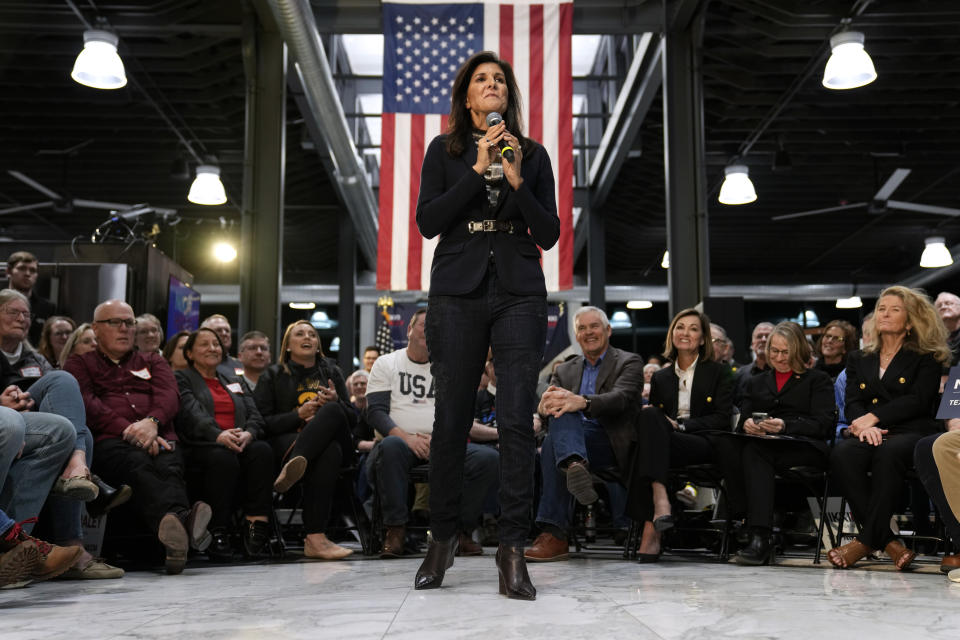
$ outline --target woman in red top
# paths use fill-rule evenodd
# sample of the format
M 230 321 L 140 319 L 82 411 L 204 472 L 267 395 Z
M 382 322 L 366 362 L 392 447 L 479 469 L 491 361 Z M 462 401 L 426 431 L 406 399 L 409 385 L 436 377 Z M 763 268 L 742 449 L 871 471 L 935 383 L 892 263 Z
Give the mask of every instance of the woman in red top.
M 241 508 L 244 516 L 239 528 L 244 555 L 257 558 L 264 554 L 269 537 L 268 516 L 271 508 L 273 471 L 272 449 L 262 438 L 264 424 L 250 391 L 237 377 L 217 368 L 224 358 L 224 350 L 217 334 L 210 329 L 202 328 L 187 337 L 183 352 L 189 367 L 175 372 L 180 394 L 180 411 L 176 419 L 177 434 L 185 447 L 187 487 L 201 499 L 211 505 L 213 513 L 209 528 L 213 540 L 206 552 L 212 561 L 230 561 L 233 557 L 230 532 L 236 530 L 231 519 L 237 507 Z

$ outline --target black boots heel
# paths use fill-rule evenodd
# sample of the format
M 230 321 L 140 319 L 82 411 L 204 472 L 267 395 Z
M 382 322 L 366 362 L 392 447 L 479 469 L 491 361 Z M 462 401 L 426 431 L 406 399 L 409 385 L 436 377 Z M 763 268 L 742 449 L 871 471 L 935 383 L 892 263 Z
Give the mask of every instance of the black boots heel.
M 447 540 L 441 541 L 431 540 L 426 556 L 415 577 L 415 589 L 419 590 L 440 588 L 446 570 L 452 566 L 459 544 L 459 534 L 455 534 Z
M 499 593 L 513 599 L 536 600 L 536 590 L 531 581 L 525 563 L 523 547 L 518 545 L 507 545 L 501 544 L 496 554 L 496 561 L 499 577 Z

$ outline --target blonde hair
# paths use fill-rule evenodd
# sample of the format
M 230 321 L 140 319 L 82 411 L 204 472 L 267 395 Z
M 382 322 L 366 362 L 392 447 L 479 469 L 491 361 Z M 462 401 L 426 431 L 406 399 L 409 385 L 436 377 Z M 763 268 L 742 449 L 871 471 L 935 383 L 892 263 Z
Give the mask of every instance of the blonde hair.
M 317 338 L 318 343 L 317 354 L 318 359 L 325 357 L 320 339 L 319 332 L 309 321 L 301 319 L 289 324 L 285 331 L 280 346 L 277 362 L 288 374 L 290 369 L 287 364 L 289 357 L 288 345 L 290 340 L 290 337 L 295 327 L 299 325 L 306 325 L 313 331 Z
M 921 354 L 932 354 L 939 363 L 946 364 L 951 361 L 951 352 L 946 343 L 948 332 L 928 296 L 921 290 L 898 285 L 894 285 L 883 290 L 878 297 L 874 310 L 874 316 L 882 299 L 886 296 L 894 296 L 902 299 L 907 315 L 907 323 L 910 327 L 904 338 L 903 346 Z M 879 352 L 882 342 L 878 334 L 877 339 L 872 343 L 864 346 L 864 353 Z
M 673 343 L 672 336 L 677 323 L 684 317 L 693 316 L 697 317 L 700 322 L 703 342 L 698 349 L 700 361 L 710 361 L 714 360 L 714 351 L 712 342 L 711 323 L 708 316 L 694 308 L 688 308 L 677 313 L 672 320 L 667 333 L 665 341 L 663 356 L 669 360 L 676 361 L 677 355 L 677 350 Z
M 791 321 L 784 321 L 774 326 L 766 342 L 766 352 L 767 361 L 770 362 L 770 351 L 773 336 L 779 336 L 787 342 L 789 353 L 789 363 L 792 370 L 799 374 L 805 372 L 812 353 L 810 344 L 799 325 Z
M 62 368 L 69 357 L 72 353 L 77 343 L 86 330 L 93 330 L 92 323 L 86 322 L 76 327 L 76 328 L 67 339 L 62 349 L 58 359 L 59 366 Z

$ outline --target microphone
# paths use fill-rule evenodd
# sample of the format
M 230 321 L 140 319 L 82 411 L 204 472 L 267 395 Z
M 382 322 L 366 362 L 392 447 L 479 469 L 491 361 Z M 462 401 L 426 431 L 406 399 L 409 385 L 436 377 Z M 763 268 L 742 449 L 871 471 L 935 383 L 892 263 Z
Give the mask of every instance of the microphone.
M 503 141 L 501 141 L 498 145 L 500 149 L 502 157 L 512 163 L 515 156 L 513 148 Z M 502 122 L 502 115 L 495 111 L 487 114 L 486 123 L 489 128 Z

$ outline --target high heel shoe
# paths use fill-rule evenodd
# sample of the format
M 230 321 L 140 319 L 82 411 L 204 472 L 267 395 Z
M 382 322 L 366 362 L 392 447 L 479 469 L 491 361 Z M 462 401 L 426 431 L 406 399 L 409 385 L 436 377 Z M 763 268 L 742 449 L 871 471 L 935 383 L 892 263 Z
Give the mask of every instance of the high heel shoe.
M 129 485 L 123 484 L 117 489 L 105 483 L 98 475 L 93 474 L 91 478 L 93 483 L 97 485 L 98 489 L 98 497 L 92 501 L 86 503 L 86 509 L 89 516 L 93 518 L 98 517 L 105 514 L 116 507 L 126 503 L 131 498 L 133 491 Z
M 440 541 L 431 540 L 426 556 L 415 577 L 415 589 L 419 590 L 440 588 L 446 571 L 452 565 L 459 546 L 459 534 L 455 534 L 448 539 Z
M 499 577 L 499 593 L 513 599 L 536 600 L 536 590 L 530 579 L 526 566 L 523 547 L 519 545 L 510 545 L 500 544 L 496 554 L 496 561 Z
M 672 528 L 675 524 L 675 517 L 671 514 L 665 514 L 654 519 L 653 524 L 654 527 L 657 532 L 662 532 Z
M 741 565 L 756 566 L 772 564 L 775 557 L 775 547 L 772 543 L 770 532 L 763 530 L 756 530 L 752 532 L 750 540 L 746 547 L 737 552 L 735 559 L 737 563 Z

